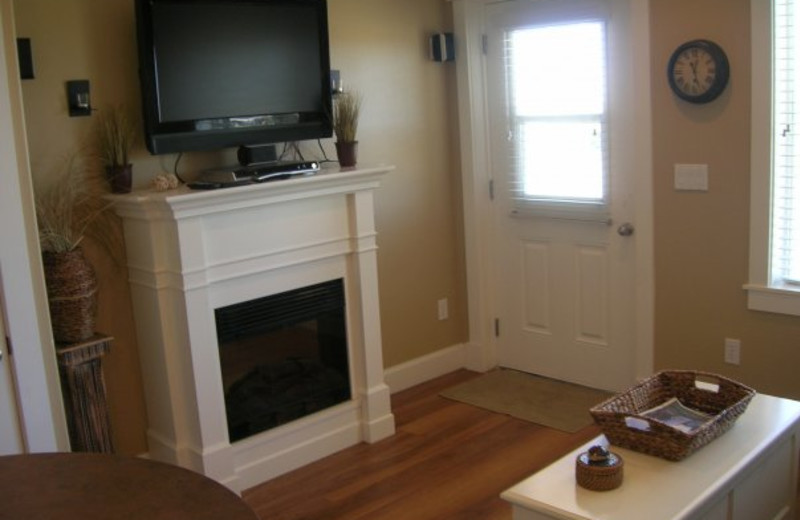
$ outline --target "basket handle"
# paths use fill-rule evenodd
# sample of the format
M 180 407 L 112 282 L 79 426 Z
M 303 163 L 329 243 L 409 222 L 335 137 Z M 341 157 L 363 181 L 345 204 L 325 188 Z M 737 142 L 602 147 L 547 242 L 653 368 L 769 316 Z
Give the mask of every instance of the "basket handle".
M 705 375 L 697 374 L 694 381 L 696 389 L 715 393 L 719 393 L 720 389 L 720 384 L 721 382 L 719 378 L 709 375 Z
M 629 429 L 633 429 L 641 431 L 647 432 L 651 430 L 651 425 L 650 421 L 642 417 L 626 416 L 624 419 L 626 425 Z

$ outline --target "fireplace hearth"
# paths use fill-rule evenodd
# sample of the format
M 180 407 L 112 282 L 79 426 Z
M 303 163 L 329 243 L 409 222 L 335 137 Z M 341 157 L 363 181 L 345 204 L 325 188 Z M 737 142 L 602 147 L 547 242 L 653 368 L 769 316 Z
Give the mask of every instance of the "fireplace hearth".
M 199 192 L 186 189 L 111 196 L 124 225 L 128 268 L 147 410 L 149 457 L 204 473 L 237 492 L 358 443 L 378 441 L 394 433 L 389 387 L 384 383 L 378 294 L 377 251 L 373 204 L 380 177 L 393 167 L 326 170 L 314 176 L 258 185 Z

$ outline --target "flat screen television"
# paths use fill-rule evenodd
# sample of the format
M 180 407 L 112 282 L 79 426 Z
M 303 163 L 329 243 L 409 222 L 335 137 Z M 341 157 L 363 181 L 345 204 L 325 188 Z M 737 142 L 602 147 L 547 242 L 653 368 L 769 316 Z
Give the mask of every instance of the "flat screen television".
M 332 136 L 329 48 L 326 0 L 136 0 L 137 34 L 146 144 L 152 154 L 218 149 L 249 144 L 267 144 Z

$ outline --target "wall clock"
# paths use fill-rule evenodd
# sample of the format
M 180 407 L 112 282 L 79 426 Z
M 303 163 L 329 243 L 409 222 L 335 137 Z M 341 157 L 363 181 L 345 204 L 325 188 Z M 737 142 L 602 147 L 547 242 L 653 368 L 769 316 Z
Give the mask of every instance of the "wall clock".
M 692 103 L 707 103 L 717 98 L 725 88 L 729 80 L 730 70 L 728 59 L 721 47 L 712 41 L 699 39 L 686 42 L 678 47 L 672 54 L 667 67 L 667 74 L 669 85 L 673 91 L 679 98 Z

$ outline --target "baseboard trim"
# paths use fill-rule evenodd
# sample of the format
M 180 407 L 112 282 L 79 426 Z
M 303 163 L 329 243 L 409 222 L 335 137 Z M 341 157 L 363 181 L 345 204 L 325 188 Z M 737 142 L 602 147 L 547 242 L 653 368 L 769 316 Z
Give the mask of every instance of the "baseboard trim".
M 384 376 L 385 383 L 390 387 L 391 393 L 396 393 L 459 369 L 465 368 L 467 364 L 466 344 L 458 344 L 385 369 Z

